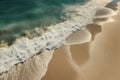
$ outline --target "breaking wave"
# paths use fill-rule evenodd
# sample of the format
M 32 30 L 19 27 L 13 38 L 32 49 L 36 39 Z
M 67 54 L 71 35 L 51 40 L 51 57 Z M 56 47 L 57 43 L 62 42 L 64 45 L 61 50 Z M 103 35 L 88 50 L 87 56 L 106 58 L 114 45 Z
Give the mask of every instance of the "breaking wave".
M 12 45 L 12 41 L 13 41 L 19 36 L 26 36 L 26 31 L 33 29 L 37 27 L 41 28 L 46 27 L 52 24 L 56 24 L 61 22 L 65 20 L 67 19 L 65 18 L 69 18 L 68 12 L 64 11 L 64 5 L 73 5 L 77 3 L 78 4 L 82 5 L 89 0 L 19 0 L 13 1 L 5 0 L 1 0 L 0 3 L 0 42 L 3 43 L 8 42 L 10 46 L 11 43 Z

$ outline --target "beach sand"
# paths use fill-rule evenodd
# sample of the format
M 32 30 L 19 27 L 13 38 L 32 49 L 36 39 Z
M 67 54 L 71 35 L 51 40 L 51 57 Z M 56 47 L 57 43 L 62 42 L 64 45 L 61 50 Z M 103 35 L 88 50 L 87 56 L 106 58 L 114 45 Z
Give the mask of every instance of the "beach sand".
M 10 71 L 7 73 L 3 74 L 3 78 L 0 78 L 0 80 L 40 80 L 38 79 L 45 80 L 120 80 L 120 48 L 119 50 L 120 44 L 120 18 L 120 8 L 119 11 L 115 16 L 115 13 L 105 8 L 103 9 L 99 9 L 102 11 L 101 14 L 97 14 L 96 17 L 91 24 L 87 25 L 86 28 L 75 32 L 66 40 L 66 44 L 62 46 L 54 51 L 48 51 L 39 55 L 36 56 L 27 61 L 16 66 Z M 47 68 L 48 62 L 49 64 L 49 66 Z M 10 75 L 12 74 L 16 75 L 14 76 Z M 52 55 L 53 53 L 53 57 Z M 47 74 L 46 72 L 47 70 Z M 19 78 L 18 76 L 19 74 Z
M 105 22 L 103 23 L 99 25 L 95 24 L 91 24 L 87 26 L 87 28 L 91 33 L 93 37 L 92 36 L 92 41 L 87 43 L 70 45 L 63 46 L 57 50 L 56 50 L 52 59 L 50 63 L 49 64 L 48 70 L 46 74 L 42 79 L 43 80 L 120 80 L 120 41 L 120 12 L 118 12 L 118 14 L 112 17 L 108 17 L 113 20 L 107 21 L 106 22 L 100 20 L 99 22 Z

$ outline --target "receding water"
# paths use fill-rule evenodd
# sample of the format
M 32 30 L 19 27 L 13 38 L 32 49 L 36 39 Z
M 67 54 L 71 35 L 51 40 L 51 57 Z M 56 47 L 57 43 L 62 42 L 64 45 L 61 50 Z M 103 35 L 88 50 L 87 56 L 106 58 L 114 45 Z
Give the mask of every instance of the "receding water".
M 25 30 L 34 29 L 32 28 L 39 27 L 43 27 L 47 26 L 51 24 L 55 24 L 61 22 L 62 20 L 63 22 L 66 16 L 66 13 L 63 11 L 64 9 L 63 5 L 73 5 L 77 3 L 81 3 L 80 4 L 85 2 L 89 0 L 0 0 L 0 42 L 3 41 L 13 41 L 14 38 L 13 37 L 14 34 L 18 34 L 24 31 Z M 9 33 L 9 37 L 8 35 Z

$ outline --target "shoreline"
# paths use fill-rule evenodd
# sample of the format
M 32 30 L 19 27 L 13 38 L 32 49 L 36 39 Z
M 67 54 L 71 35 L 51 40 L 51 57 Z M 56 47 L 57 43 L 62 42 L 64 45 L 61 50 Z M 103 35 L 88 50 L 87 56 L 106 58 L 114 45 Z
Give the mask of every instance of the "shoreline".
M 68 37 L 69 35 L 72 34 L 72 31 L 75 31 L 86 25 L 92 21 L 93 17 L 95 17 L 93 16 L 96 13 L 94 12 L 95 10 L 91 8 L 88 7 L 89 10 L 91 9 L 91 11 L 90 12 L 91 14 L 88 14 L 88 11 L 85 11 L 86 14 L 84 14 L 85 16 L 83 17 L 82 15 L 81 17 L 75 17 L 75 18 L 73 18 L 73 20 L 70 20 L 70 21 L 66 21 L 66 25 L 65 25 L 65 23 L 64 23 L 64 26 L 67 26 L 67 28 L 65 27 L 64 29 L 62 25 L 63 25 L 62 23 L 58 27 L 56 27 L 53 29 L 50 28 L 50 32 L 45 33 L 42 35 L 42 37 L 35 38 L 30 40 L 26 38 L 20 39 L 20 40 L 18 40 L 13 45 L 7 48 L 0 48 L 0 57 L 2 58 L 2 61 L 0 62 L 0 65 L 2 65 L 2 66 L 0 66 L 1 72 L 0 73 L 3 73 L 4 72 L 10 70 L 10 68 L 12 68 L 14 66 L 14 64 L 16 64 L 16 63 L 24 62 L 26 60 L 29 59 L 30 57 L 35 56 L 38 53 L 45 51 L 45 50 L 52 50 L 59 47 L 60 46 L 65 43 L 65 38 Z M 84 23 L 86 21 L 87 22 L 81 25 L 81 24 L 79 24 L 79 20 L 81 20 L 82 17 Z M 18 60 L 19 61 L 13 62 L 14 60 L 21 59 L 20 61 Z M 5 58 L 7 58 L 8 59 L 8 61 L 4 61 Z M 14 58 L 14 60 L 10 62 L 11 58 Z M 19 55 L 19 58 L 16 58 L 16 55 Z M 6 62 L 9 63 L 9 65 L 6 66 Z M 84 11 L 80 13 L 78 13 L 83 15 L 82 13 L 84 13 Z M 87 18 L 88 19 L 88 21 L 85 20 L 84 19 Z M 58 33 L 58 35 L 54 33 L 60 32 L 60 33 Z M 37 43 L 37 46 L 35 44 L 33 44 L 35 42 Z M 29 53 L 31 53 L 29 55 L 27 54 L 29 50 Z M 42 43 L 41 44 L 39 42 L 41 42 L 41 41 L 45 43 Z M 92 14 L 93 17 L 90 17 L 91 15 Z M 79 18 L 77 19 L 78 21 L 76 21 L 76 18 Z M 54 44 L 54 41 L 57 42 Z M 8 55 L 12 57 L 9 57 L 7 56 Z M 73 17 L 77 15 L 73 15 Z M 97 7 L 97 6 L 94 6 L 94 7 Z M 56 31 L 53 30 L 56 29 Z M 49 39 L 49 38 L 52 38 L 52 39 Z M 34 50 L 36 48 L 37 50 Z M 93 13 L 91 13 L 92 11 Z M 88 16 L 86 17 L 86 15 Z M 73 21 L 75 21 L 74 23 Z M 63 32 L 61 32 L 62 30 Z M 65 33 L 63 33 L 65 31 Z M 53 34 L 55 34 L 55 36 Z M 30 43 L 32 43 L 31 45 Z M 10 52 L 9 54 L 8 52 Z M 13 52 L 12 54 L 11 52 Z M 62 26 L 62 29 L 61 26 Z M 71 28 L 71 29 L 68 29 Z M 81 22 L 81 23 L 83 23 Z M 51 32 L 53 32 L 51 33 Z M 48 35 L 50 35 L 48 36 Z M 58 36 L 59 35 L 59 37 Z M 63 36 L 65 36 L 63 37 Z M 55 39 L 55 38 L 57 38 Z M 58 40 L 58 39 L 60 39 Z M 53 41 L 53 40 L 55 40 Z M 63 41 L 61 42 L 61 41 Z M 23 44 L 23 43 L 25 43 Z M 48 45 L 46 46 L 46 45 Z M 18 49 L 20 49 L 18 50 Z M 20 50 L 22 50 L 20 51 Z M 32 50 L 30 51 L 30 50 Z M 22 51 L 22 53 L 21 52 Z M 104 3 L 105 4 L 105 3 Z M 87 6 L 88 6 L 88 5 Z M 85 8 L 86 8 L 86 7 Z M 87 9 L 86 10 L 87 10 Z M 85 18 L 84 17 L 85 17 Z M 77 25 L 77 26 L 76 26 Z M 75 27 L 74 26 L 75 26 Z M 62 34 L 61 34 L 62 33 Z M 57 37 L 58 37 L 58 38 Z M 10 64 L 11 63 L 11 64 Z M 4 68 L 3 67 L 4 67 Z M 3 70 L 3 71 L 2 71 Z

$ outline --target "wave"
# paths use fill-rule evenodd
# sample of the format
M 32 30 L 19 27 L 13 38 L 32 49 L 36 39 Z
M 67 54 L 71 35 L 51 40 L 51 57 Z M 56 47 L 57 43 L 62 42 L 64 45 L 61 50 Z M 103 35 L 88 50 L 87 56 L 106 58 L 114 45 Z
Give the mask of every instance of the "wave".
M 82 5 L 89 0 L 46 0 L 48 1 L 44 0 L 18 0 L 14 1 L 4 0 L 5 1 L 0 1 L 0 6 L 1 4 L 0 11 L 0 42 L 8 42 L 9 45 L 17 38 L 16 35 L 19 36 L 23 36 L 24 33 L 25 35 L 26 30 L 31 30 L 37 27 L 42 28 L 52 24 L 56 24 L 61 22 L 65 20 L 65 18 L 67 18 L 66 12 L 63 12 L 64 8 L 63 4 L 66 5 L 73 5 L 77 3 L 78 4 Z
M 92 21 L 95 16 L 95 15 L 97 8 L 105 6 L 105 5 L 111 1 L 111 0 L 103 0 L 99 1 L 97 0 L 90 0 L 89 2 L 83 5 L 82 6 L 78 4 L 74 5 L 65 5 L 65 11 L 75 11 L 75 13 L 70 14 L 71 16 L 71 18 L 63 22 L 47 27 L 47 31 L 42 34 L 40 35 L 42 36 L 38 36 L 31 39 L 29 39 L 25 37 L 21 39 L 17 39 L 12 45 L 8 47 L 4 47 L 0 48 L 0 74 L 1 74 L 8 71 L 15 65 L 25 61 L 36 55 L 41 53 L 47 50 L 54 50 L 58 48 L 62 45 L 66 43 L 66 38 L 73 33 L 73 32 L 83 28 Z M 38 29 L 39 31 L 39 28 Z

